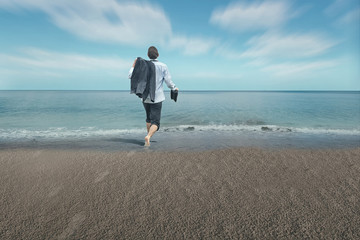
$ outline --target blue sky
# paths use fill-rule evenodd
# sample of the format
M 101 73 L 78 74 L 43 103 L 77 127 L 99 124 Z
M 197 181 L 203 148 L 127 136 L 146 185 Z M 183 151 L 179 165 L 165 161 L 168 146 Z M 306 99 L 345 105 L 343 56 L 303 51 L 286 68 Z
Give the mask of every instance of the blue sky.
M 145 58 L 149 46 L 153 45 L 158 48 L 160 55 L 159 60 L 167 64 L 173 80 L 181 90 L 360 90 L 360 4 L 358 0 L 303 0 L 293 1 L 279 0 L 263 1 L 191 0 L 172 1 L 69 0 L 0 0 L 0 89 L 20 89 L 125 90 L 129 89 L 128 71 L 134 59 L 139 56 Z

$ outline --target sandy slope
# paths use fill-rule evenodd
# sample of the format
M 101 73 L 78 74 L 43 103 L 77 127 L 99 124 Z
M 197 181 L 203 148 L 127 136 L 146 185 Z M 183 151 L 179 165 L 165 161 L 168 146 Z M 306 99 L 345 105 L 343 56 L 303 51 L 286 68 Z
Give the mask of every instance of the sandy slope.
M 148 152 L 120 152 L 116 153 L 54 150 L 0 150 L 0 239 L 152 239 L 156 238 L 181 239 L 217 238 L 298 239 L 308 238 L 337 239 L 360 239 L 360 149 L 340 150 L 266 150 L 247 148 L 199 152 Z

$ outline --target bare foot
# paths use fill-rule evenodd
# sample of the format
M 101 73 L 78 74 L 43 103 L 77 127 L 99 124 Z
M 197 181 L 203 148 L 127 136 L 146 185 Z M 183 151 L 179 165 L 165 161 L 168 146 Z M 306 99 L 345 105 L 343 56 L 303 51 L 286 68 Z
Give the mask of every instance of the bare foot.
M 147 136 L 145 138 L 145 145 L 143 146 L 150 146 L 150 138 L 151 137 Z

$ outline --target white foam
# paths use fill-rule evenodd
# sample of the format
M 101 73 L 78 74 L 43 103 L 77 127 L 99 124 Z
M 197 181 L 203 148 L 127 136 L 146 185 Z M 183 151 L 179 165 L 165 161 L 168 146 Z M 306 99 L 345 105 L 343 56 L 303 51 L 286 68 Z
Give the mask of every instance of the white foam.
M 280 132 L 287 133 L 291 132 L 295 133 L 318 134 L 328 134 L 351 135 L 360 135 L 360 129 L 350 129 L 352 130 L 344 129 L 337 129 L 319 128 L 297 127 L 288 127 L 273 125 L 179 125 L 181 126 L 171 127 L 165 128 L 164 131 L 174 132 L 179 131 L 226 131 L 226 132 L 230 131 L 263 132 L 263 133 L 268 132 Z
M 77 129 L 70 129 L 63 127 L 59 128 L 49 128 L 45 130 L 12 129 L 0 129 L 0 140 L 30 140 L 37 139 L 35 140 L 48 139 L 79 139 L 93 137 L 112 137 L 130 134 L 145 134 L 146 132 L 145 128 L 123 129 L 99 129 L 95 127 L 84 127 Z M 360 129 L 354 129 L 350 130 L 346 129 L 309 128 L 305 127 L 288 127 L 272 125 L 179 125 L 181 126 L 163 127 L 159 131 L 168 132 L 219 132 L 217 133 L 226 132 L 255 132 L 263 134 L 270 133 L 281 133 L 288 134 L 293 133 L 316 134 L 343 135 L 356 135 L 360 136 Z
M 91 137 L 114 136 L 125 134 L 134 133 L 140 133 L 145 131 L 142 129 L 131 129 L 127 130 L 121 129 L 98 129 L 94 127 L 90 127 L 75 129 L 69 129 L 62 127 L 64 128 L 50 128 L 46 130 L 38 130 L 16 129 L 7 130 L 3 129 L 0 129 L 0 139 L 22 139 L 26 140 L 37 139 L 60 139 L 75 138 L 75 139 Z

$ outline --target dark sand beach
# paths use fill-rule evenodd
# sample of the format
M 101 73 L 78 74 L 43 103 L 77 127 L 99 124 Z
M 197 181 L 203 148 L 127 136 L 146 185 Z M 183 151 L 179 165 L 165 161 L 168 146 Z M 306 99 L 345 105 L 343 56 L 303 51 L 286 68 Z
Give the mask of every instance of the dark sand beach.
M 360 149 L 315 150 L 234 148 L 222 150 L 213 150 L 198 152 L 116 152 L 24 149 L 0 150 L 0 239 L 310 239 L 360 239 Z

